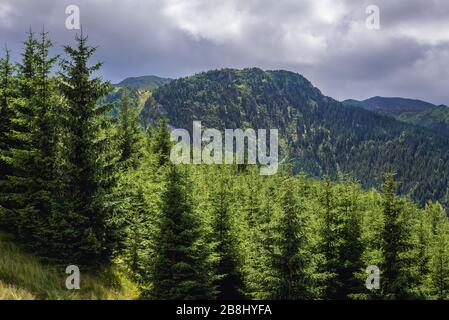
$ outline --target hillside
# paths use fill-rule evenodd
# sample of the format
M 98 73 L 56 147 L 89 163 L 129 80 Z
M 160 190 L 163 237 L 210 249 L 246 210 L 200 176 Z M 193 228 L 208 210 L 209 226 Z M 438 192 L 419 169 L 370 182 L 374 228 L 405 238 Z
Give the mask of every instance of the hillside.
M 147 76 L 133 77 L 129 77 L 114 85 L 116 87 L 128 87 L 134 89 L 140 89 L 151 90 L 163 85 L 169 83 L 172 79 L 158 77 L 153 75 L 149 75 Z
M 151 91 L 159 87 L 169 83 L 172 79 L 157 77 L 158 76 L 148 75 L 150 76 L 130 77 L 123 80 L 117 84 L 112 85 L 112 90 L 107 97 L 106 101 L 110 103 L 119 103 L 119 101 L 123 95 L 123 92 L 126 87 L 129 91 L 130 97 L 135 103 L 139 108 L 143 108 L 144 104 L 151 94 Z M 114 109 L 112 114 L 117 115 L 117 109 Z M 119 105 L 116 107 L 120 107 Z
M 138 292 L 134 285 L 121 274 L 116 271 L 110 270 L 100 274 L 88 274 L 82 273 L 81 290 L 68 291 L 65 287 L 65 280 L 68 275 L 65 274 L 65 268 L 45 265 L 40 262 L 37 257 L 23 251 L 11 235 L 0 232 L 0 300 L 26 300 L 45 299 L 58 300 L 62 299 L 66 300 L 93 299 L 138 299 Z
M 449 136 L 449 108 L 446 106 L 434 106 L 436 107 L 429 108 L 416 113 L 406 113 L 400 114 L 397 118 L 398 120 L 413 124 L 419 126 L 428 128 L 434 131 L 444 135 Z
M 163 114 L 167 115 L 171 123 L 174 127 L 191 129 L 193 120 L 201 120 L 204 126 L 216 128 L 279 128 L 283 155 L 289 153 L 296 172 L 302 171 L 317 177 L 329 175 L 335 178 L 342 173 L 348 173 L 360 181 L 367 188 L 380 185 L 382 175 L 388 171 L 396 171 L 401 184 L 400 191 L 404 194 L 408 194 L 422 205 L 429 200 L 439 200 L 445 204 L 449 204 L 448 190 L 449 166 L 449 139 L 420 128 L 356 107 L 346 106 L 335 100 L 325 96 L 306 79 L 300 75 L 286 71 L 263 71 L 255 68 L 241 70 L 227 69 L 212 71 L 185 78 L 178 79 L 156 89 L 146 103 L 143 112 L 145 123 L 154 123 L 154 119 Z
M 343 104 L 348 105 L 359 106 L 371 111 L 377 112 L 377 113 L 389 116 L 396 116 L 405 113 L 415 112 L 420 112 L 430 108 L 436 107 L 435 105 L 424 101 L 414 99 L 410 99 L 395 97 L 381 97 L 377 96 L 361 101 L 351 99 L 343 101 Z
M 347 106 L 352 106 L 359 107 L 384 115 L 395 118 L 400 121 L 423 127 L 444 135 L 449 135 L 449 108 L 443 105 L 439 106 L 419 100 L 400 98 L 373 97 L 369 99 L 361 101 L 351 99 L 343 101 L 342 103 Z

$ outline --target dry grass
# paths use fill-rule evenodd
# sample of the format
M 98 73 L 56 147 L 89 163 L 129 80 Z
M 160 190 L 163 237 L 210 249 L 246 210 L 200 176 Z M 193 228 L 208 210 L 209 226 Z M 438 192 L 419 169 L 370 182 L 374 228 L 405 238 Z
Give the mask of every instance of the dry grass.
M 30 254 L 23 251 L 18 245 L 14 243 L 12 238 L 9 234 L 0 233 L 0 300 L 4 299 L 23 300 L 37 300 L 41 299 L 56 300 L 111 300 L 126 300 L 138 298 L 138 291 L 135 285 L 114 268 L 110 268 L 96 274 L 86 274 L 81 270 L 81 290 L 67 290 L 65 286 L 65 280 L 67 276 L 63 267 L 50 266 L 42 264 L 37 258 Z

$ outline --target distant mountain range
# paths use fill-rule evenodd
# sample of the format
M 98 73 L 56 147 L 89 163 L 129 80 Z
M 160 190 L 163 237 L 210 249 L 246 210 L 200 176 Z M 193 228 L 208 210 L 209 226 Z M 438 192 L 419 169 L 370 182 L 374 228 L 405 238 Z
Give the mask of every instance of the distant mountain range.
M 144 126 L 153 125 L 160 116 L 167 116 L 171 125 L 178 128 L 191 129 L 193 120 L 201 120 L 204 127 L 219 128 L 279 128 L 281 155 L 293 164 L 294 172 L 304 172 L 316 177 L 329 176 L 336 178 L 345 172 L 359 181 L 367 188 L 380 186 L 384 172 L 395 171 L 400 184 L 400 193 L 409 195 L 421 205 L 430 200 L 438 200 L 449 208 L 449 137 L 442 135 L 446 127 L 440 129 L 435 125 L 443 118 L 435 114 L 439 112 L 446 113 L 445 109 L 422 101 L 397 98 L 374 98 L 363 101 L 350 100 L 342 103 L 325 96 L 304 77 L 296 73 L 285 71 L 267 71 L 254 68 L 242 70 L 228 69 L 211 71 L 184 78 L 152 83 L 153 88 L 149 89 L 147 80 L 151 77 L 129 78 L 118 84 L 116 90 L 121 90 L 122 85 L 131 83 L 142 104 L 141 118 Z M 425 123 L 426 112 L 430 113 Z M 421 128 L 416 125 L 421 125 L 428 128 Z
M 360 107 L 373 112 L 395 118 L 400 121 L 431 129 L 435 132 L 449 136 L 449 107 L 442 105 L 437 106 L 431 103 L 419 100 L 402 98 L 373 97 L 366 100 L 360 101 L 351 99 L 343 101 L 342 103 L 347 106 L 353 106 Z

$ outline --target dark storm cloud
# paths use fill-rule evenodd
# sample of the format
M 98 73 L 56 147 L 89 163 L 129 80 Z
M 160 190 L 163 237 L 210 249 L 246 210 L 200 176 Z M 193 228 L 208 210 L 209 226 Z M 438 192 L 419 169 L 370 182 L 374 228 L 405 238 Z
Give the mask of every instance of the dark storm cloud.
M 288 69 L 305 75 L 326 94 L 340 99 L 349 97 L 364 98 L 374 95 L 406 96 L 449 104 L 449 18 L 449 2 L 441 0 L 358 1 L 354 0 L 285 0 L 281 1 L 261 0 L 125 0 L 121 1 L 105 0 L 0 0 L 0 40 L 18 53 L 26 30 L 30 27 L 37 31 L 45 25 L 59 49 L 64 44 L 71 43 L 75 32 L 65 29 L 65 8 L 70 4 L 79 5 L 81 12 L 81 22 L 92 43 L 99 46 L 97 58 L 105 62 L 103 71 L 106 78 L 116 81 L 128 76 L 151 74 L 169 77 L 178 77 L 205 70 L 226 67 L 245 67 L 256 66 L 266 69 Z M 365 26 L 365 8 L 373 2 L 380 7 L 381 30 L 368 30 Z

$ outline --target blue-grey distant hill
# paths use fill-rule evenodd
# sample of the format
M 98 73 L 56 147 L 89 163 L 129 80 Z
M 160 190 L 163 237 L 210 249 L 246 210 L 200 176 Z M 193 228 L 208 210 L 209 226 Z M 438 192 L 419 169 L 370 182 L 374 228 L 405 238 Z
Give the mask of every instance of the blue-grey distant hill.
M 449 108 L 444 105 L 437 105 L 420 100 L 395 97 L 373 97 L 362 101 L 351 99 L 343 101 L 343 105 L 359 107 L 375 112 L 379 114 L 394 118 L 400 121 L 427 128 L 432 130 L 440 134 L 449 135 Z

